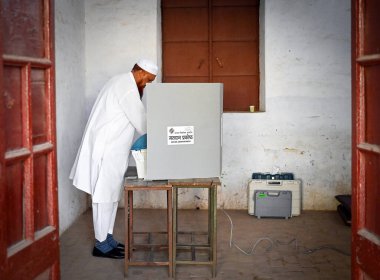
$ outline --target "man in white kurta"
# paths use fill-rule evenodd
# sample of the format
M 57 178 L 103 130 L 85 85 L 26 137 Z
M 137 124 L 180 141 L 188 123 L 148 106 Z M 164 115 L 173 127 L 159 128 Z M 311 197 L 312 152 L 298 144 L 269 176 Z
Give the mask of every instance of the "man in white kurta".
M 149 60 L 143 59 L 136 63 L 131 72 L 116 76 L 109 80 L 102 89 L 92 109 L 76 159 L 70 174 L 74 186 L 92 196 L 93 219 L 96 242 L 92 254 L 99 257 L 118 258 L 124 258 L 124 245 L 115 241 L 112 235 L 117 210 L 117 206 L 122 194 L 123 177 L 128 165 L 128 159 L 135 131 L 141 134 L 146 134 L 146 115 L 144 106 L 141 99 L 145 85 L 155 79 L 158 71 L 157 65 Z

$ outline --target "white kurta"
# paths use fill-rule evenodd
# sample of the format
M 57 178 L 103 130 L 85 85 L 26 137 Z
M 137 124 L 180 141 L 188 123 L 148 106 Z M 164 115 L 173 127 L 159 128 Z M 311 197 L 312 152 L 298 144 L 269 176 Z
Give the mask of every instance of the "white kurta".
M 92 195 L 92 202 L 96 203 L 111 202 L 115 202 L 120 200 L 122 191 L 123 177 L 128 165 L 128 160 L 135 130 L 141 134 L 146 133 L 146 115 L 144 106 L 140 99 L 138 89 L 132 73 L 126 73 L 112 78 L 102 89 L 92 109 L 76 159 L 70 174 L 70 179 L 73 179 L 73 185 L 79 189 Z

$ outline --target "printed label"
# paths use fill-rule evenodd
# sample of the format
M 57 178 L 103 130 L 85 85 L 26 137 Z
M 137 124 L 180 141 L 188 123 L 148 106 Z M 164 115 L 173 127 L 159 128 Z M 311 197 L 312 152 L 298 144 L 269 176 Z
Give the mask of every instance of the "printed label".
M 171 127 L 167 127 L 167 139 L 168 145 L 179 145 L 190 144 L 194 144 L 194 126 L 169 126 Z

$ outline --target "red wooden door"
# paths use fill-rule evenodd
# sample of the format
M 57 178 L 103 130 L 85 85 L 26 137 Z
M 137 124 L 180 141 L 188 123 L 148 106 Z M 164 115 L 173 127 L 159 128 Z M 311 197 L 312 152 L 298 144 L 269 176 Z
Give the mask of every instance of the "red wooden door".
M 0 33 L 2 38 L 0 48 L 2 56 L 0 88 L 1 92 L 0 139 L 1 178 L 0 185 L 0 279 L 59 279 L 59 243 L 56 170 L 55 107 L 54 98 L 53 0 L 1 0 L 0 7 L 2 12 Z
M 225 111 L 248 111 L 250 105 L 254 105 L 259 109 L 259 0 L 190 0 L 186 1 L 168 0 L 162 0 L 163 68 L 163 82 L 188 82 L 216 82 L 224 84 L 223 106 Z
M 379 19 L 380 1 L 376 0 L 352 0 L 352 39 L 353 65 L 352 72 L 353 80 L 352 84 L 353 102 L 353 144 L 352 175 L 353 189 L 352 193 L 353 199 L 353 215 L 352 232 L 353 236 L 352 253 L 352 279 L 380 279 L 380 181 L 378 177 L 380 169 L 380 115 L 379 111 L 380 105 L 380 23 Z

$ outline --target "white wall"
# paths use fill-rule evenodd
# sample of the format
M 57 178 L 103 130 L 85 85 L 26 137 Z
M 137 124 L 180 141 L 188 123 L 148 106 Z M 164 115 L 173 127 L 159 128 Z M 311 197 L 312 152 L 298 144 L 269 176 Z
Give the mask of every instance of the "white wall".
M 265 112 L 252 114 L 224 114 L 223 181 L 219 204 L 231 208 L 245 208 L 247 204 L 246 199 L 246 186 L 251 172 L 293 172 L 295 176 L 303 181 L 303 209 L 336 209 L 335 194 L 350 193 L 351 175 L 351 98 L 350 75 L 350 1 L 342 0 L 331 1 L 317 0 L 291 0 L 287 1 L 265 0 L 264 32 L 263 37 L 265 48 L 264 60 L 265 66 L 264 80 L 260 84 L 265 86 Z
M 57 133 L 57 155 L 59 210 L 60 233 L 68 228 L 78 216 L 87 209 L 86 195 L 73 187 L 68 177 L 72 165 L 74 161 L 75 155 L 80 143 L 82 133 L 87 116 L 83 109 L 87 106 L 84 94 L 85 90 L 85 75 L 84 52 L 85 33 L 84 26 L 84 5 L 83 1 L 67 0 L 55 1 L 55 43 L 56 65 L 56 111 Z
M 138 59 L 142 57 L 150 59 L 161 65 L 161 55 L 160 51 L 161 41 L 159 32 L 160 22 L 160 3 L 156 0 L 137 0 L 119 1 L 97 0 L 85 0 L 85 16 L 86 24 L 85 28 L 86 36 L 85 48 L 86 62 L 86 83 L 87 113 L 89 113 L 100 89 L 109 78 L 119 73 L 129 72 Z M 160 74 L 157 79 L 160 79 Z
M 261 102 L 266 112 L 250 113 L 224 113 L 222 186 L 219 190 L 219 205 L 228 208 L 243 209 L 247 208 L 246 188 L 252 172 L 292 172 L 303 181 L 303 209 L 336 209 L 334 194 L 350 193 L 351 173 L 351 111 L 350 64 L 350 1 L 344 0 L 327 1 L 321 0 L 263 0 L 261 10 L 261 90 L 265 97 Z M 70 105 L 76 116 L 75 130 L 70 116 L 66 116 L 71 134 L 67 148 L 70 160 L 64 166 L 70 165 L 76 150 L 91 108 L 100 88 L 111 76 L 129 70 L 138 58 L 147 57 L 161 63 L 160 0 L 135 0 L 125 1 L 85 0 L 85 75 L 86 84 L 85 96 L 82 95 L 83 85 L 76 87 L 62 81 L 72 99 Z M 186 207 L 205 207 L 204 195 L 196 191 L 184 192 L 179 203 Z M 135 200 L 137 205 L 143 207 L 164 207 L 164 195 L 147 194 Z M 69 196 L 63 192 L 72 192 L 71 187 L 67 185 L 60 196 Z M 60 175 L 66 178 L 69 169 L 65 167 Z M 79 11 L 72 11 L 75 15 L 65 11 L 66 16 L 76 16 Z M 80 47 L 83 42 L 82 37 L 75 40 Z M 76 74 L 83 76 L 84 70 Z M 59 129 L 66 130 L 61 123 Z M 71 51 L 62 48 L 63 52 Z

